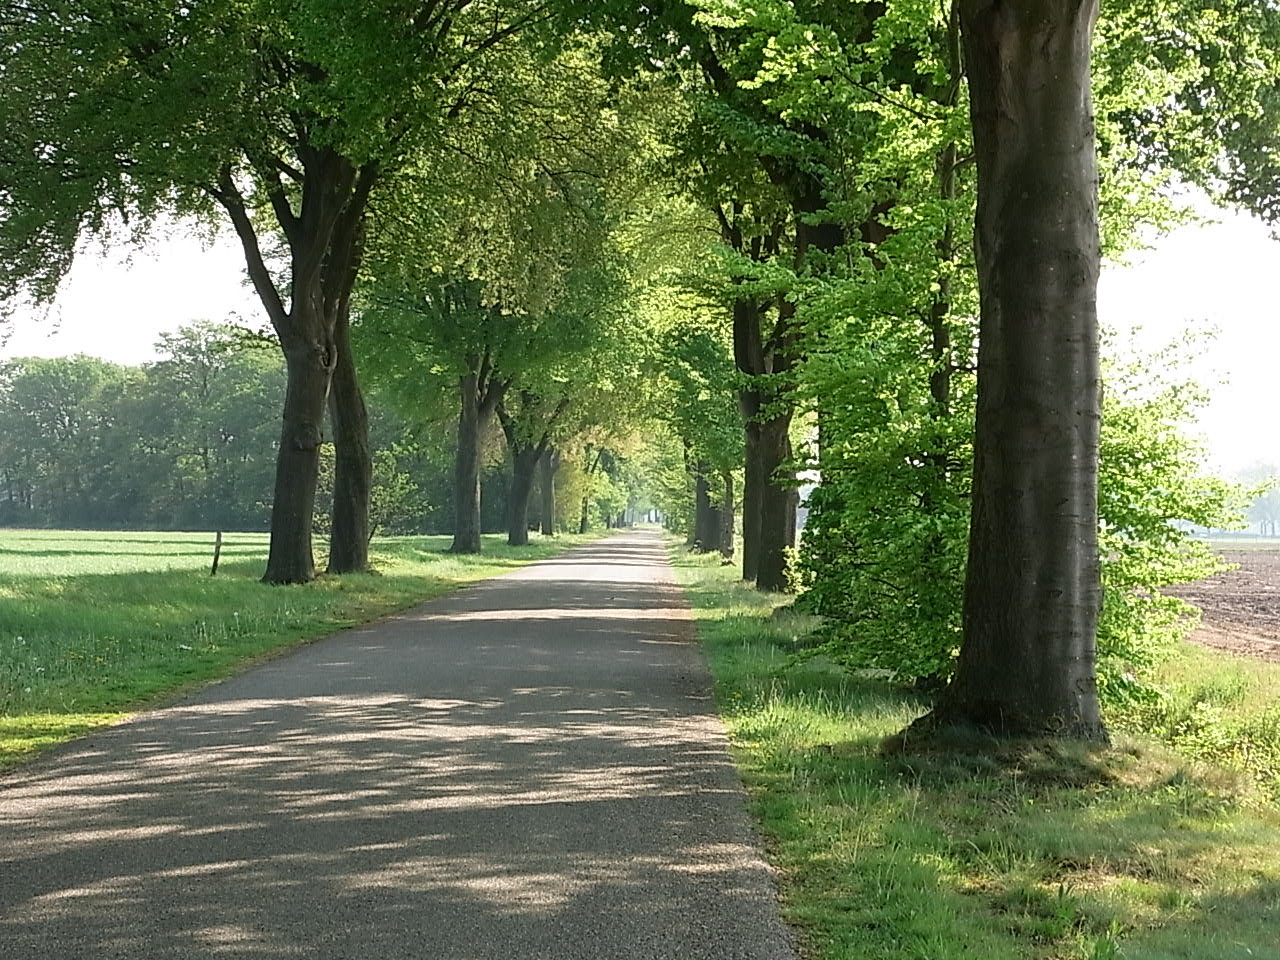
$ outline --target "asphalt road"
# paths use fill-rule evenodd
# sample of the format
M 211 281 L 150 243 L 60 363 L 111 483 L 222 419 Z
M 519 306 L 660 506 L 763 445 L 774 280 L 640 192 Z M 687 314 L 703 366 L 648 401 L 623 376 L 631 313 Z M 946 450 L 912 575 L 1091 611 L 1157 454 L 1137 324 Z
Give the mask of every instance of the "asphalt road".
M 580 958 L 780 960 L 794 955 L 710 698 L 709 677 L 657 535 L 631 532 L 481 584 L 386 621 L 336 635 L 168 707 L 84 740 L 0 780 L 0 956 L 7 960 L 286 958 L 361 960 L 576 960 Z

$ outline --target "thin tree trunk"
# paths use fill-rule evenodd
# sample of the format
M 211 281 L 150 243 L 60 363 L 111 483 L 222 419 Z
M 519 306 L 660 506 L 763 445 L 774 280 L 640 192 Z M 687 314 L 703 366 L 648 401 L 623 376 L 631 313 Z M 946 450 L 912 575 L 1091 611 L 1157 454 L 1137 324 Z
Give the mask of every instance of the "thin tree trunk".
M 760 543 L 764 485 L 763 464 L 761 458 L 761 428 L 759 423 L 749 420 L 744 427 L 745 443 L 742 535 L 743 539 L 742 558 L 742 576 L 744 581 L 754 582 L 759 568 Z
M 779 592 L 789 589 L 788 564 L 788 550 L 794 546 L 795 526 L 792 483 L 781 472 L 782 466 L 791 459 L 789 433 L 791 414 L 787 413 L 761 423 L 759 469 L 763 478 L 761 497 L 759 548 L 757 563 L 756 584 L 760 590 Z
M 722 476 L 723 484 L 723 497 L 720 510 L 721 514 L 720 527 L 720 540 L 719 549 L 725 560 L 731 560 L 734 554 L 735 544 L 735 499 L 734 478 L 731 472 L 725 471 Z
M 458 425 L 454 486 L 455 517 L 454 522 L 454 537 L 448 552 L 462 554 L 476 554 L 481 552 L 480 452 L 481 432 L 480 401 L 477 374 L 474 365 L 459 378 L 460 410 Z
M 556 535 L 556 495 L 555 480 L 560 464 L 560 457 L 557 451 L 549 449 L 545 452 L 541 461 L 541 531 L 544 536 L 552 537 Z
M 579 527 L 579 534 L 586 534 L 590 528 L 589 515 L 589 494 L 582 497 Z
M 512 483 L 509 492 L 509 511 L 508 544 L 512 546 L 526 546 L 529 542 L 528 508 L 535 480 L 538 462 L 541 458 L 541 447 L 535 447 L 512 452 L 513 458 Z
M 719 511 L 710 499 L 709 470 L 705 463 L 700 462 L 695 465 L 696 476 L 695 483 L 695 548 L 700 552 L 709 552 L 720 548 Z
M 335 449 L 335 466 L 330 551 L 327 570 L 332 574 L 368 571 L 369 567 L 368 545 L 370 540 L 369 507 L 372 484 L 372 457 L 370 448 L 367 410 L 359 385 L 350 346 L 348 316 L 344 309 L 335 324 L 336 363 L 329 402 L 329 411 Z
M 1096 292 L 1099 264 L 1097 176 L 1088 60 L 1098 0 L 962 0 L 960 7 L 969 75 L 978 178 L 977 244 L 981 307 L 977 419 L 970 547 L 965 589 L 964 636 L 955 675 L 929 722 L 972 725 L 1004 734 L 1050 734 L 1104 740 L 1095 677 L 1096 628 L 1100 599 L 1096 490 L 1100 401 Z
M 313 342 L 292 342 L 284 346 L 287 380 L 271 516 L 271 536 L 265 582 L 276 584 L 303 583 L 314 579 L 315 567 L 311 539 L 323 422 L 332 373 L 330 358 L 332 344 Z

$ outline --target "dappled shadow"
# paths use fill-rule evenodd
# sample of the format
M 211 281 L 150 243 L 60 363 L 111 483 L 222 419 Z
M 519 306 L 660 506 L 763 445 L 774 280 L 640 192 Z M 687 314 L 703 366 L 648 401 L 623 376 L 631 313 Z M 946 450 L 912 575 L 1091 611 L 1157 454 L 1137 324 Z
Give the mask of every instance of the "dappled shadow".
M 7 955 L 35 960 L 81 956 L 311 958 L 770 958 L 791 956 L 709 697 L 708 680 L 676 588 L 650 581 L 661 558 L 657 538 L 630 537 L 577 550 L 561 563 L 528 568 L 397 617 L 332 638 L 207 691 L 198 697 L 63 749 L 0 784 L 0 939 Z

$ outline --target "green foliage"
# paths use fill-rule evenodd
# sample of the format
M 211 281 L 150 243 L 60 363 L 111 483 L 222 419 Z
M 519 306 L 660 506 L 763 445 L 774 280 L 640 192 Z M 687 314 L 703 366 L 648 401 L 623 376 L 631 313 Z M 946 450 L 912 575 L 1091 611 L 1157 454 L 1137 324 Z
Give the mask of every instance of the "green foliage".
M 327 0 L 196 0 L 178 5 L 72 0 L 37 0 L 17 5 L 0 26 L 0 50 L 4 50 L 0 102 L 6 122 L 0 134 L 0 303 L 14 303 L 24 294 L 46 301 L 73 259 L 78 238 L 102 231 L 118 214 L 140 229 L 165 208 L 212 217 L 231 173 L 250 210 L 259 209 L 293 244 L 299 228 L 305 183 L 317 186 L 325 157 L 339 156 L 353 167 L 391 171 L 472 103 L 472 95 L 519 34 L 531 45 L 554 44 L 561 9 L 531 0 L 451 0 L 423 5 L 390 0 L 355 5 Z
M 849 665 L 885 668 L 903 679 L 935 682 L 948 677 L 960 639 L 960 616 L 968 527 L 966 482 L 971 470 L 972 405 L 956 409 L 943 421 L 932 420 L 924 390 L 928 368 L 907 355 L 889 356 L 882 337 L 875 341 L 878 352 L 858 367 L 847 363 L 855 352 L 841 348 L 842 374 L 824 394 L 835 413 L 824 432 L 823 484 L 816 493 L 801 553 L 806 592 L 801 604 L 827 620 L 818 649 Z M 1223 568 L 1208 546 L 1191 535 L 1188 524 L 1222 529 L 1238 523 L 1243 504 L 1239 487 L 1202 473 L 1203 447 L 1190 431 L 1203 392 L 1176 375 L 1186 344 L 1109 374 L 1104 404 L 1099 486 L 1104 604 L 1097 637 L 1101 693 L 1111 705 L 1136 696 L 1151 697 L 1151 670 L 1197 623 L 1197 612 L 1184 601 L 1163 595 L 1162 588 L 1200 579 Z M 972 397 L 972 378 L 963 378 L 957 397 Z
M 142 368 L 126 368 L 85 356 L 57 359 L 21 358 L 0 366 L 0 422 L 8 441 L 0 455 L 0 522 L 16 525 L 130 525 L 255 529 L 263 525 L 271 495 L 277 428 L 273 412 L 284 383 L 278 352 L 226 327 L 202 324 L 165 336 L 158 345 L 161 359 Z
M 283 366 L 276 343 L 223 324 L 196 324 L 163 336 L 157 346 L 161 358 L 136 369 L 82 356 L 56 359 L 20 358 L 0 364 L 0 431 L 7 440 L 0 452 L 0 526 L 254 530 L 265 526 L 273 493 L 275 452 L 279 439 L 277 401 L 284 388 Z M 430 521 L 430 499 L 422 488 L 448 469 L 445 458 L 425 456 L 406 426 L 375 405 L 372 411 L 375 444 L 373 521 L 385 532 L 422 532 Z M 331 460 L 326 461 L 324 492 L 332 488 Z M 319 531 L 327 530 L 327 508 L 321 503 Z
M 1190 633 L 1200 618 L 1197 610 L 1184 601 L 1161 594 L 1164 587 L 1201 579 L 1226 568 L 1207 543 L 1193 538 L 1186 525 L 1222 529 L 1239 526 L 1245 502 L 1239 487 L 1203 472 L 1205 454 L 1201 440 L 1191 432 L 1196 412 L 1208 399 L 1198 385 L 1178 376 L 1196 342 L 1192 338 L 1122 369 L 1111 369 L 1104 396 L 1099 485 L 1100 543 L 1104 600 L 1098 635 L 1099 679 L 1103 696 L 1113 704 L 1132 696 L 1152 696 L 1148 685 L 1152 667 Z
M 1187 643 L 1155 667 L 1154 682 L 1159 695 L 1129 701 L 1113 708 L 1108 721 L 1115 728 L 1133 735 L 1155 737 L 1171 745 L 1180 753 L 1202 762 L 1228 767 L 1254 780 L 1273 802 L 1280 802 L 1280 665 L 1264 661 L 1238 658 Z

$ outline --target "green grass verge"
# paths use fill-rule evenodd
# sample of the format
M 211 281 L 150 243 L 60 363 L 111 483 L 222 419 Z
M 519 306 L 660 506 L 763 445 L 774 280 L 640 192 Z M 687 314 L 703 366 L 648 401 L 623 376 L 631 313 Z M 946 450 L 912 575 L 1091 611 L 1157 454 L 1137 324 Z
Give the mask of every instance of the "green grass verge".
M 1188 643 L 1178 654 L 1157 666 L 1153 679 L 1159 695 L 1110 711 L 1107 719 L 1113 729 L 1161 740 L 1183 756 L 1246 774 L 1271 801 L 1280 805 L 1280 664 L 1234 656 Z
M 797 640 L 810 625 L 735 581 L 734 569 L 675 550 L 677 573 L 687 589 L 716 680 L 716 696 L 773 863 L 780 868 L 785 917 L 802 931 L 808 955 L 827 960 L 1273 960 L 1280 955 L 1280 815 L 1247 780 L 1222 769 L 1197 766 L 1163 745 L 1121 737 L 1109 751 L 1089 751 L 1051 743 L 913 757 L 883 757 L 878 746 L 925 709 L 914 697 L 877 678 L 852 676 L 818 660 L 794 665 Z
M 0 769 L 22 761 L 42 749 L 117 720 L 156 699 L 228 675 L 255 658 L 412 605 L 473 581 L 555 554 L 590 537 L 536 538 L 527 548 L 509 548 L 501 537 L 486 537 L 482 556 L 445 555 L 448 537 L 380 538 L 371 545 L 376 574 L 323 577 L 303 587 L 272 587 L 258 582 L 265 565 L 267 541 L 265 534 L 227 534 L 217 577 L 208 576 L 213 534 L 0 530 Z

